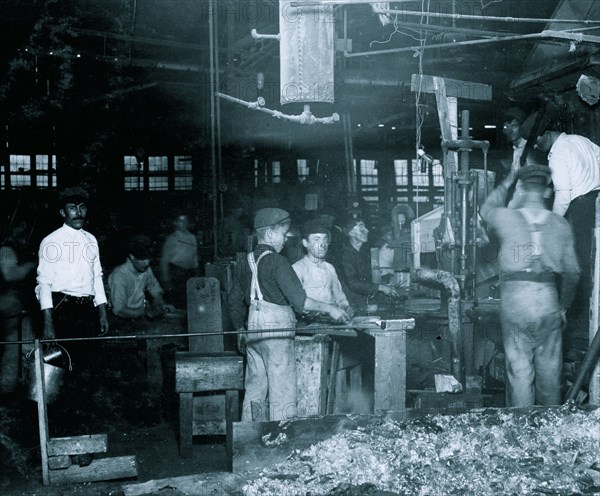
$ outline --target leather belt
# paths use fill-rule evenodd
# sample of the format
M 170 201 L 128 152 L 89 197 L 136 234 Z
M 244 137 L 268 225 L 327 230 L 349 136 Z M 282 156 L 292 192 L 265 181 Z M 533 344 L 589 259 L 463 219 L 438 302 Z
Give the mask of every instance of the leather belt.
M 93 303 L 94 296 L 90 295 L 82 296 L 77 296 L 69 295 L 61 292 L 57 292 L 52 295 L 59 299 L 59 301 L 85 305 Z
M 553 272 L 545 272 L 523 271 L 518 271 L 520 272 L 503 273 L 500 274 L 500 282 L 515 281 L 522 281 L 544 283 L 556 283 L 556 274 Z

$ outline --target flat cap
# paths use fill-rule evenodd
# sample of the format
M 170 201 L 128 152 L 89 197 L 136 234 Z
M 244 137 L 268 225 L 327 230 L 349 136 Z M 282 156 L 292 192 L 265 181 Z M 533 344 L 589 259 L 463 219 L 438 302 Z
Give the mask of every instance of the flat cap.
M 279 224 L 285 223 L 291 221 L 290 214 L 286 211 L 282 209 L 276 208 L 262 208 L 257 211 L 254 218 L 254 228 L 256 229 Z
M 518 107 L 511 107 L 503 112 L 503 122 L 509 122 L 513 120 L 517 120 L 520 124 L 524 122 L 527 118 L 527 114 L 523 110 Z
M 136 235 L 131 238 L 128 245 L 128 252 L 132 255 L 139 260 L 146 260 L 152 257 L 153 247 L 153 242 L 148 236 L 142 235 Z
M 324 233 L 329 234 L 330 230 L 323 220 L 317 218 L 315 219 L 311 219 L 304 223 L 303 228 L 303 237 L 307 239 L 310 234 L 319 234 Z
M 74 201 L 85 201 L 89 200 L 89 194 L 83 187 L 78 186 L 67 188 L 60 192 L 59 196 L 59 200 L 63 203 Z
M 531 164 L 532 165 L 527 165 L 519 169 L 518 175 L 518 179 L 523 182 L 528 183 L 533 183 L 542 185 L 547 186 L 550 182 L 551 176 L 551 172 L 549 167 L 545 165 L 541 165 Z

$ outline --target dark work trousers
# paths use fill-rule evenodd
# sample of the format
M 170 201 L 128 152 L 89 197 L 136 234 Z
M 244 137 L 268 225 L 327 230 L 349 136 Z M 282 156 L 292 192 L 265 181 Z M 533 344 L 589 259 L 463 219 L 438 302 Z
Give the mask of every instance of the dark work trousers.
M 94 337 L 99 335 L 99 310 L 95 307 L 92 299 L 79 299 L 60 293 L 53 293 L 53 307 L 52 316 L 56 338 Z M 99 345 L 98 341 L 70 341 L 59 343 L 68 350 L 72 360 L 74 368 L 87 368 L 93 360 Z
M 93 413 L 90 408 L 91 400 L 97 384 L 97 364 L 101 363 L 101 357 L 100 341 L 68 341 L 58 343 L 65 348 L 70 356 L 72 363 L 72 371 L 65 373 L 63 382 L 58 398 L 50 404 L 48 410 L 50 429 L 52 435 L 79 435 L 89 433 L 94 429 L 91 424 Z M 60 293 L 53 293 L 53 307 L 52 315 L 56 338 L 94 337 L 99 335 L 99 313 L 91 298 L 85 299 L 79 299 Z M 66 359 L 60 365 L 66 368 L 69 364 Z
M 563 324 L 556 286 L 552 283 L 543 283 L 527 281 L 503 281 L 501 285 L 501 300 L 500 315 L 506 362 L 506 371 L 507 407 L 529 407 L 535 405 L 561 405 L 562 367 L 562 340 Z
M 599 191 L 593 191 L 585 195 L 575 198 L 571 203 L 566 213 L 565 217 L 571 224 L 574 236 L 575 246 L 576 253 L 581 272 L 581 276 L 577 288 L 575 298 L 569 313 L 570 320 L 576 320 L 587 329 L 586 322 L 588 318 L 589 300 L 591 293 L 592 286 L 591 273 L 591 266 L 593 229 L 595 224 L 595 204 Z

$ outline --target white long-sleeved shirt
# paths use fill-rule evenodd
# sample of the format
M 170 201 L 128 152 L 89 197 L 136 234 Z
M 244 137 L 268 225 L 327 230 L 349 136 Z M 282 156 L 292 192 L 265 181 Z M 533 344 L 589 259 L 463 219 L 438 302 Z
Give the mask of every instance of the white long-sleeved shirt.
M 549 151 L 548 159 L 555 191 L 555 197 L 553 207 L 553 212 L 564 216 L 572 200 L 600 188 L 600 147 L 585 137 L 577 135 L 569 135 L 561 133 Z
M 74 229 L 65 224 L 43 239 L 38 252 L 39 260 L 37 271 L 37 284 L 35 292 L 40 304 L 41 309 L 53 308 L 52 292 L 61 292 L 73 296 L 93 296 L 95 307 L 107 302 L 102 276 L 103 274 L 100 260 L 98 243 L 95 237 L 87 231 Z
M 336 305 L 342 308 L 347 308 L 349 304 L 334 267 L 323 259 L 316 262 L 312 261 L 307 255 L 301 259 L 292 265 L 308 297 L 321 302 Z

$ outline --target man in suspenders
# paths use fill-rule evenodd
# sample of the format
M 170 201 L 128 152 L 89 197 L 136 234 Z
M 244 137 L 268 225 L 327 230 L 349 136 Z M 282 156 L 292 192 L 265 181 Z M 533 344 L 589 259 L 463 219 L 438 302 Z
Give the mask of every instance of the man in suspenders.
M 529 165 L 517 170 L 513 169 L 507 178 L 490 194 L 481 208 L 480 214 L 499 240 L 499 256 L 501 296 L 500 315 L 506 363 L 507 393 L 507 406 L 526 407 L 534 405 L 554 405 L 561 404 L 562 334 L 566 320 L 565 311 L 572 303 L 579 274 L 570 224 L 559 215 L 545 209 L 544 200 L 549 194 L 550 169 L 546 166 Z M 506 209 L 507 191 L 517 179 L 514 195 Z
M 285 243 L 291 220 L 288 211 L 276 208 L 263 208 L 256 212 L 254 223 L 258 244 L 246 259 L 236 265 L 229 301 L 230 313 L 234 325 L 243 337 L 247 358 L 242 420 L 279 420 L 296 417 L 296 381 L 294 341 L 296 317 L 304 312 L 318 312 L 326 314 L 334 321 L 346 323 L 350 320 L 348 314 L 339 307 L 314 300 L 308 297 L 288 260 L 280 254 Z M 245 307 L 249 307 L 246 327 L 245 318 Z

